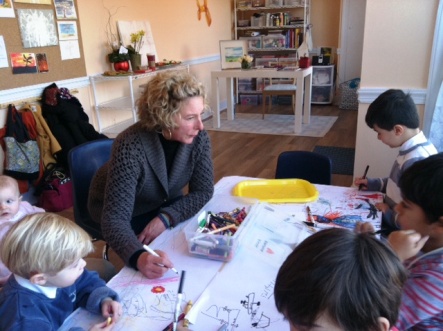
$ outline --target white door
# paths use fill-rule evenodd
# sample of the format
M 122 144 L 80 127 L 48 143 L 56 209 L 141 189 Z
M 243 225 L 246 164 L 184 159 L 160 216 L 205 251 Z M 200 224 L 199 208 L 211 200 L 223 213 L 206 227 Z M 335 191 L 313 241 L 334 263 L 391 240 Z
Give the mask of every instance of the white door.
M 341 27 L 340 53 L 339 62 L 339 83 L 355 78 L 360 77 L 361 73 L 363 40 L 365 15 L 366 0 L 342 0 Z

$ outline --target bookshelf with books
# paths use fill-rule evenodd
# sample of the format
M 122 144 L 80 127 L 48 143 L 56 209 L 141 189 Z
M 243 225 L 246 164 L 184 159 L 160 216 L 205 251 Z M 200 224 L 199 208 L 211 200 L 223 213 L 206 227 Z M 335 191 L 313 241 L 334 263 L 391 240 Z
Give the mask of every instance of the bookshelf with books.
M 306 31 L 310 23 L 310 0 L 234 0 L 234 39 L 240 39 L 247 40 L 248 49 L 248 53 L 254 57 L 254 66 L 259 67 L 280 67 L 297 66 L 298 59 L 297 50 L 304 40 L 306 35 Z M 262 88 L 269 83 L 264 80 L 254 79 L 240 81 L 238 87 L 239 101 L 247 100 L 258 104 L 262 102 L 260 100 Z M 286 100 L 281 99 L 282 103 L 286 103 Z M 257 94 L 257 98 L 252 96 Z
M 248 52 L 260 57 L 260 53 L 281 55 L 282 54 L 295 54 L 298 48 L 305 38 L 306 30 L 309 24 L 310 0 L 236 0 L 234 11 L 234 39 L 248 39 Z

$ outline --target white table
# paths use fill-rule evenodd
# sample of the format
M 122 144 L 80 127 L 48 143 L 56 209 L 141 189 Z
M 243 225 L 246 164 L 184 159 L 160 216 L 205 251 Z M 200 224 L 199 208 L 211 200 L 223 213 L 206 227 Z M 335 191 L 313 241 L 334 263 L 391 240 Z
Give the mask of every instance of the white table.
M 234 89 L 233 78 L 295 78 L 297 87 L 295 104 L 295 133 L 301 133 L 302 129 L 302 124 L 309 124 L 310 120 L 311 106 L 312 72 L 312 66 L 304 69 L 290 70 L 264 69 L 252 69 L 248 70 L 234 69 L 230 69 L 215 71 L 211 71 L 211 86 L 212 92 L 211 103 L 211 107 L 213 111 L 213 124 L 214 128 L 220 128 L 220 103 L 219 86 L 221 78 L 226 79 L 227 107 L 227 116 L 228 120 L 234 120 Z
M 306 203 L 296 204 L 259 204 L 268 212 L 272 207 L 277 212 L 271 216 L 260 213 L 251 219 L 241 246 L 232 260 L 227 263 L 199 258 L 189 254 L 187 243 L 183 229 L 191 222 L 196 222 L 198 215 L 168 231 L 164 232 L 149 246 L 166 251 L 177 270 L 185 270 L 183 309 L 188 300 L 192 300 L 197 305 L 195 314 L 197 322 L 189 328 L 196 331 L 215 331 L 220 327 L 220 323 L 233 323 L 234 315 L 240 325 L 229 330 L 246 330 L 244 305 L 240 305 L 240 299 L 250 301 L 251 295 L 246 299 L 245 295 L 253 292 L 247 287 L 257 281 L 265 286 L 257 288 L 255 301 L 261 301 L 260 308 L 254 318 L 258 321 L 263 312 L 272 317 L 272 325 L 266 330 L 289 330 L 288 322 L 276 312 L 273 295 L 273 282 L 279 267 L 289 252 L 287 243 L 291 242 L 291 250 L 294 243 L 303 239 L 301 233 L 296 240 L 293 231 L 294 223 L 285 224 L 286 228 L 281 228 L 277 237 L 260 241 L 259 228 L 254 224 L 266 222 L 272 229 L 266 232 L 278 231 L 279 219 L 278 214 L 291 215 L 297 221 L 306 220 Z M 107 284 L 119 293 L 124 311 L 122 320 L 115 326 L 114 331 L 126 331 L 162 330 L 172 321 L 179 278 L 172 271 L 168 271 L 163 278 L 154 280 L 147 279 L 133 269 L 125 267 Z M 331 217 L 355 215 L 364 221 L 369 220 L 373 223 L 376 229 L 380 227 L 382 213 L 378 212 L 373 219 L 368 219 L 369 207 L 365 199 L 380 201 L 383 197 L 381 193 L 362 191 L 352 188 L 323 185 L 315 185 L 320 194 L 318 200 L 309 204 L 313 214 Z M 236 184 L 241 181 L 254 178 L 233 176 L 222 178 L 215 186 L 215 193 L 210 202 L 213 207 L 228 208 L 226 202 Z M 92 325 L 104 319 L 81 309 L 73 313 L 70 319 L 58 331 L 66 331 L 73 326 L 80 326 L 87 330 Z M 259 253 L 269 249 L 273 250 L 271 262 L 265 260 Z M 213 309 L 208 309 L 208 300 L 212 307 L 219 307 L 219 314 L 215 314 Z M 253 316 L 248 316 L 252 322 Z

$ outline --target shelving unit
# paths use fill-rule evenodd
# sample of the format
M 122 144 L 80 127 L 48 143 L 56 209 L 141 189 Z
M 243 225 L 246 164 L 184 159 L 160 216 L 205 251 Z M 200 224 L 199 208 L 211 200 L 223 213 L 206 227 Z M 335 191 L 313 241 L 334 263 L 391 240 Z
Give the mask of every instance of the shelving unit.
M 98 75 L 90 76 L 90 80 L 92 87 L 94 99 L 94 108 L 97 120 L 98 128 L 98 132 L 106 134 L 117 134 L 119 133 L 137 121 L 136 96 L 134 90 L 134 81 L 143 79 L 147 80 L 160 72 L 169 71 L 173 70 L 178 71 L 184 70 L 189 71 L 189 65 L 176 65 L 169 68 L 164 68 L 142 74 L 132 74 L 124 76 L 107 76 L 100 74 Z M 100 101 L 102 97 L 98 91 L 97 84 L 109 83 L 110 82 L 120 82 L 129 86 L 129 95 L 122 97 L 105 101 Z M 131 119 L 119 122 L 111 126 L 103 127 L 101 117 L 105 112 L 110 110 L 125 111 L 133 113 Z
M 331 104 L 333 100 L 334 95 L 335 81 L 335 65 L 322 65 L 318 66 L 313 66 L 312 86 L 311 103 L 314 104 Z
M 234 17 L 234 35 L 235 39 L 244 38 L 248 38 L 248 52 L 259 55 L 260 53 L 282 55 L 295 54 L 306 33 L 306 29 L 310 22 L 310 0 L 269 0 L 249 1 L 235 0 Z M 252 31 L 257 32 L 261 35 L 253 38 L 248 34 Z M 272 40 L 267 42 L 267 38 Z
M 304 40 L 310 20 L 310 0 L 235 0 L 234 17 L 234 39 L 247 39 L 248 47 L 248 53 L 254 57 L 255 66 L 262 67 L 293 67 L 298 65 L 297 49 Z M 256 104 L 261 104 L 261 90 L 270 82 L 264 79 L 245 79 L 238 82 L 238 100 L 243 103 Z M 287 103 L 286 98 L 280 97 L 279 102 Z M 251 32 L 259 33 L 259 36 L 251 36 Z

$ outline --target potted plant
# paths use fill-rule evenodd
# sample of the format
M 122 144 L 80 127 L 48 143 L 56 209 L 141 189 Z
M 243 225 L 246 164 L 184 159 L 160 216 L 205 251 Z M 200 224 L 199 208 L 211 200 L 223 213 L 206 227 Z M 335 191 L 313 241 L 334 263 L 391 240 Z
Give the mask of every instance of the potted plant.
M 120 53 L 118 48 L 117 50 L 113 50 L 113 52 L 109 54 L 108 53 L 108 58 L 109 62 L 113 63 L 113 66 L 116 71 L 128 71 L 129 69 L 129 62 L 130 58 L 128 53 Z
M 145 30 L 140 30 L 138 31 L 130 34 L 131 40 L 131 44 L 127 46 L 129 57 L 131 62 L 132 70 L 134 71 L 138 69 L 141 65 L 141 56 L 140 52 L 142 45 L 143 47 L 144 42 L 143 38 L 145 34 Z
M 251 69 L 252 67 L 253 57 L 249 55 L 245 54 L 237 60 L 241 63 L 241 69 Z

